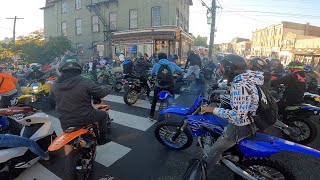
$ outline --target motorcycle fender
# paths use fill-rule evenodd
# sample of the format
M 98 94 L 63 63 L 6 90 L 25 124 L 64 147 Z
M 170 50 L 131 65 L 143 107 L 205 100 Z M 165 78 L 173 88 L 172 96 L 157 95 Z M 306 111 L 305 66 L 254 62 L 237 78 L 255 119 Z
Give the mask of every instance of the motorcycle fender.
M 40 112 L 42 113 L 36 113 L 21 119 L 15 119 L 17 122 L 23 125 L 28 126 L 32 124 L 43 123 L 50 122 L 50 118 L 47 114 Z
M 188 115 L 190 109 L 189 107 L 177 106 L 169 106 L 169 107 L 165 109 L 160 112 L 160 115 L 169 114 L 175 114 L 180 116 L 184 116 Z
M 69 133 L 65 133 L 65 132 L 58 136 L 51 144 L 48 148 L 49 151 L 54 151 L 58 150 L 65 145 L 79 136 L 84 134 L 88 133 L 88 130 L 86 129 L 79 129 L 79 130 Z
M 45 123 L 29 138 L 32 139 L 36 141 L 43 138 L 53 134 L 54 132 L 52 125 L 52 123 L 53 122 L 49 121 Z
M 4 149 L 0 150 L 0 163 L 6 162 L 7 161 L 13 158 L 21 156 L 25 154 L 25 152 L 29 149 L 26 147 L 17 147 L 19 148 L 14 148 Z

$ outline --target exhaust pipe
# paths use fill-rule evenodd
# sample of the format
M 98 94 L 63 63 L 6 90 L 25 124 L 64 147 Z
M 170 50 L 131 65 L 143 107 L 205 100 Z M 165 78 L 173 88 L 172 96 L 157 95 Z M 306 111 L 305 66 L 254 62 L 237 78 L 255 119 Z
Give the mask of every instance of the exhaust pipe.
M 222 159 L 221 161 L 232 171 L 242 177 L 249 180 L 257 180 L 257 179 L 253 177 L 245 171 L 238 167 L 233 163 L 227 159 Z

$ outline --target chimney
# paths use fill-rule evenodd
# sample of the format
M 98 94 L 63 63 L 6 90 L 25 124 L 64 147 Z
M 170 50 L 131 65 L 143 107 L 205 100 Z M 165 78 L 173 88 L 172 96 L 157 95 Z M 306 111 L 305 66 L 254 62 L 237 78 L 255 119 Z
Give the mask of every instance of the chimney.
M 305 28 L 305 33 L 304 34 L 305 36 L 310 35 L 309 31 L 310 27 L 310 23 L 308 23 L 310 22 L 306 23 Z

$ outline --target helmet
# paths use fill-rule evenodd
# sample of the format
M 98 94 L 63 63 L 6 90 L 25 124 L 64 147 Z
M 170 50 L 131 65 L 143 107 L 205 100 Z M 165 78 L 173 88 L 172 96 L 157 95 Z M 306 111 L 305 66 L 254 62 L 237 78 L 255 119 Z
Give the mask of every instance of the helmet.
M 59 71 L 61 72 L 65 70 L 80 70 L 78 71 L 82 72 L 82 66 L 79 61 L 79 58 L 76 56 L 64 56 L 61 60 L 60 64 L 59 65 Z
M 267 71 L 267 66 L 266 62 L 261 59 L 261 58 L 256 57 L 254 58 L 253 59 L 248 61 L 248 69 L 255 71 L 260 71 L 262 72 Z
M 38 70 L 40 67 L 36 65 L 32 65 L 31 68 L 33 70 Z
M 244 58 L 238 55 L 232 54 L 227 54 L 222 61 L 222 65 L 224 69 L 224 74 L 229 81 L 230 82 L 232 81 L 234 77 L 240 74 L 245 72 L 247 70 L 247 66 L 246 62 Z
M 273 67 L 278 67 L 281 63 L 279 59 L 273 59 L 270 61 L 270 65 Z
M 304 67 L 304 66 L 301 62 L 297 61 L 293 61 L 289 63 L 288 66 L 289 69 L 303 69 Z
M 308 65 L 306 65 L 306 67 L 305 65 L 303 69 L 306 71 L 312 71 L 313 70 L 312 66 Z

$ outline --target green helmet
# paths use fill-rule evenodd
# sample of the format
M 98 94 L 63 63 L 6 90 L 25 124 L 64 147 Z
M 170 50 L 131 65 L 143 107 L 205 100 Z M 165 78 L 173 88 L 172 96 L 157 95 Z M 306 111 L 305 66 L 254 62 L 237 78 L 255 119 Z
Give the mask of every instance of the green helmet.
M 80 70 L 81 73 L 82 71 L 82 66 L 80 62 L 79 63 L 79 58 L 76 56 L 64 56 L 61 60 L 59 66 L 59 71 L 61 72 L 65 70 Z
M 298 61 L 293 61 L 288 64 L 287 68 L 292 69 L 303 69 L 304 67 L 303 63 L 302 63 Z

